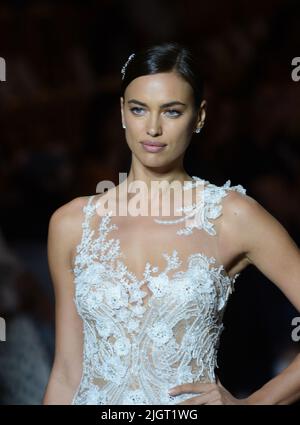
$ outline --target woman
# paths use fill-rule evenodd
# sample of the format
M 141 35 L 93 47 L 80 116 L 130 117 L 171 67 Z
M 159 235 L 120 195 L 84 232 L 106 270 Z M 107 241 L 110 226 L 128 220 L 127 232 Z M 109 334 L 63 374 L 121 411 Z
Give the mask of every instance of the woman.
M 280 404 L 291 403 L 300 397 L 300 355 L 282 373 L 245 399 L 237 399 L 222 386 L 215 373 L 218 342 L 222 329 L 222 317 L 235 280 L 244 268 L 252 263 L 278 286 L 300 311 L 300 260 L 299 249 L 279 222 L 273 217 L 239 185 L 231 188 L 229 180 L 222 186 L 217 186 L 196 176 L 189 176 L 183 166 L 183 160 L 193 132 L 199 133 L 204 124 L 206 113 L 206 102 L 203 98 L 203 83 L 199 67 L 191 51 L 177 43 L 165 43 L 131 55 L 122 69 L 121 117 L 132 159 L 129 176 L 116 187 L 100 194 L 77 198 L 55 211 L 49 223 L 48 248 L 49 265 L 56 295 L 56 347 L 54 363 L 43 404 Z M 167 205 L 169 211 L 161 213 L 161 207 Z

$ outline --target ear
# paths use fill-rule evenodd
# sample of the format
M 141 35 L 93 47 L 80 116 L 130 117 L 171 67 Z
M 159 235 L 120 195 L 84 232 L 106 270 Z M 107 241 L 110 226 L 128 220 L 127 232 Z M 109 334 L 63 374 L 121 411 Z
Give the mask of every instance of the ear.
M 206 115 L 207 101 L 205 100 L 204 99 L 201 103 L 198 116 L 199 122 L 200 124 L 201 122 L 203 127 L 205 121 Z
M 196 124 L 195 122 L 196 127 L 198 126 L 203 127 L 205 121 L 206 115 L 207 102 L 206 100 L 202 100 L 201 104 L 198 111 L 196 113 Z
M 204 99 L 201 103 L 201 119 L 203 122 L 204 123 L 206 117 L 207 101 L 205 100 Z

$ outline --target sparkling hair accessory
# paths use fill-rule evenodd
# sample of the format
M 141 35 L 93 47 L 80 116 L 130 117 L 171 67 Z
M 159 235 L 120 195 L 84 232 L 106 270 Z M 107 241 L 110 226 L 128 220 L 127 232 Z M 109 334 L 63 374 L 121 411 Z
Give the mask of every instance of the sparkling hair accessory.
M 121 70 L 122 76 L 122 80 L 123 80 L 125 76 L 125 72 L 128 64 L 135 55 L 135 53 L 132 53 L 129 57 L 127 61 L 124 66 L 123 66 Z

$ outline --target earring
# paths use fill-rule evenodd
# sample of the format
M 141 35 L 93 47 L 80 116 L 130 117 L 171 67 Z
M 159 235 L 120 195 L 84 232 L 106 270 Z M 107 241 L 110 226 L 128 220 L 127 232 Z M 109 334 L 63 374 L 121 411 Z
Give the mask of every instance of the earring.
M 126 129 L 126 126 L 124 124 L 122 125 L 123 129 Z
M 197 127 L 195 131 L 193 132 L 197 133 L 201 133 L 200 132 L 202 128 L 203 127 Z

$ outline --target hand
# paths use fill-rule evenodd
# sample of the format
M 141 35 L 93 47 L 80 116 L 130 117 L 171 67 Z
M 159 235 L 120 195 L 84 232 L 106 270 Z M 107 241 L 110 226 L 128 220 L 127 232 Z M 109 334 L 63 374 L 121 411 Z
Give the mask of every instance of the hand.
M 233 396 L 230 392 L 225 389 L 221 383 L 217 377 L 217 383 L 202 383 L 198 382 L 191 384 L 191 383 L 179 385 L 173 388 L 175 392 L 168 392 L 172 395 L 178 395 L 182 393 L 203 393 L 177 404 L 178 405 L 239 405 L 244 405 L 248 404 L 247 399 L 238 399 Z

